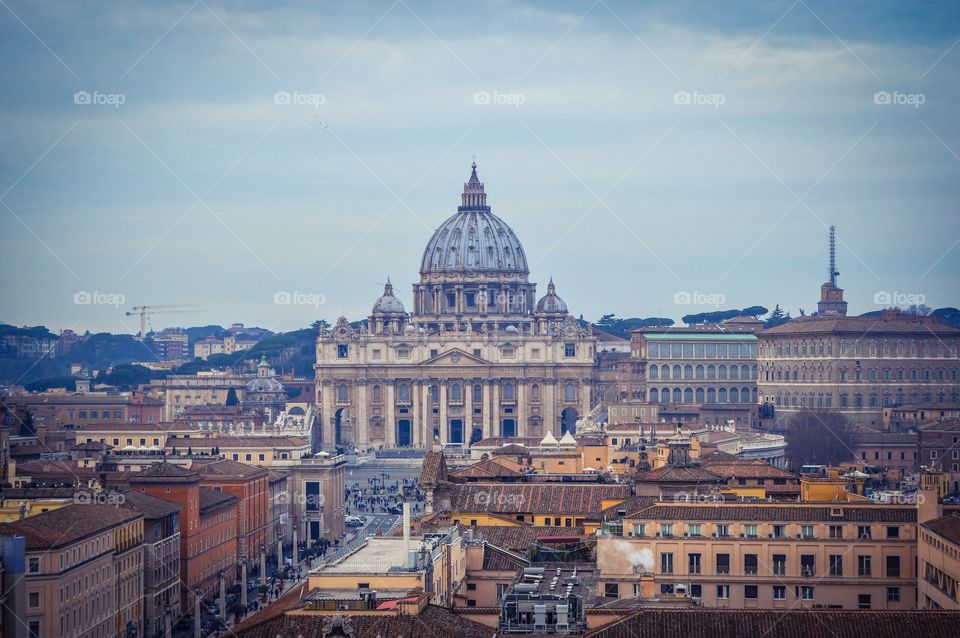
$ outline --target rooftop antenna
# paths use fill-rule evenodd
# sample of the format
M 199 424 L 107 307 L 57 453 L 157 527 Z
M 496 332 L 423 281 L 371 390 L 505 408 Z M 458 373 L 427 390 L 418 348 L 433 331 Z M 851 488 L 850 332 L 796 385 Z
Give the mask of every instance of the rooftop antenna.
M 835 226 L 831 225 L 829 229 L 829 281 L 832 286 L 836 286 L 836 280 L 839 273 L 836 269 L 835 233 Z

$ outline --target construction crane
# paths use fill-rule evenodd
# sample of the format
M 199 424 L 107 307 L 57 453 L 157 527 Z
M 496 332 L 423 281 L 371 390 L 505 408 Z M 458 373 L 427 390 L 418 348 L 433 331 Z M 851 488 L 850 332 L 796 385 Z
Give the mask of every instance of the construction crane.
M 139 331 L 137 339 L 141 341 L 145 339 L 147 328 L 147 317 L 156 314 L 190 313 L 201 312 L 204 310 L 191 310 L 185 308 L 196 308 L 198 304 L 155 304 L 153 305 L 133 306 L 131 311 L 126 311 L 124 315 L 129 316 L 139 315 Z

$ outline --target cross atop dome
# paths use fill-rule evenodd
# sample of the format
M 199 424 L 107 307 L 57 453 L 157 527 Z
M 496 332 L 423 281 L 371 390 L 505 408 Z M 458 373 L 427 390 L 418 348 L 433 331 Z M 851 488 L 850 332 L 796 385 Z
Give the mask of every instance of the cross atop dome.
M 477 164 L 475 160 L 471 163 L 472 172 L 468 182 L 464 184 L 464 191 L 462 195 L 462 203 L 458 210 L 459 212 L 478 211 L 482 210 L 486 211 L 490 210 L 486 203 L 486 195 L 484 191 L 484 185 L 479 179 L 477 172 Z

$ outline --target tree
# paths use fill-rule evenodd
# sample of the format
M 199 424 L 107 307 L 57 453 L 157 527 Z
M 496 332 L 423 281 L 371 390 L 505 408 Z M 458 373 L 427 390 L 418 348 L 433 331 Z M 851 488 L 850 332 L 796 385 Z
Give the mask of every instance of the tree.
M 239 402 L 235 388 L 231 387 L 228 391 L 226 399 L 225 405 L 230 406 L 234 406 L 239 404 Z
M 742 308 L 741 315 L 757 318 L 768 313 L 769 312 L 766 307 L 757 305 L 758 306 L 750 306 L 743 309 Z
M 766 328 L 771 328 L 785 323 L 791 319 L 789 313 L 785 313 L 780 307 L 778 303 L 764 322 Z
M 915 304 L 908 307 L 904 312 L 905 314 L 915 316 L 927 316 L 932 313 L 932 309 L 928 306 L 922 303 L 920 304 Z
M 852 437 L 848 420 L 840 413 L 832 410 L 812 409 L 803 409 L 791 418 L 786 436 L 787 447 L 786 452 L 794 471 L 803 465 L 833 465 L 854 459 Z

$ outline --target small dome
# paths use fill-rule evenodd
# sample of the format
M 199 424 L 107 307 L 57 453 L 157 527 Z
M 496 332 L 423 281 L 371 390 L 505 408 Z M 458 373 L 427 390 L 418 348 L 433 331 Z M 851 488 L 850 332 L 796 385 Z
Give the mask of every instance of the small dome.
M 372 310 L 372 314 L 405 314 L 405 309 L 403 303 L 394 294 L 392 284 L 388 278 L 384 288 L 384 293 L 375 303 Z
M 519 333 L 519 328 L 515 325 L 510 325 L 506 327 L 505 332 L 514 333 Z
M 548 284 L 548 293 L 538 301 L 536 308 L 536 313 L 566 314 L 568 311 L 566 304 L 556 293 L 555 286 L 551 278 Z
M 271 377 L 259 377 L 247 383 L 246 390 L 248 394 L 278 393 L 284 392 L 283 384 Z

